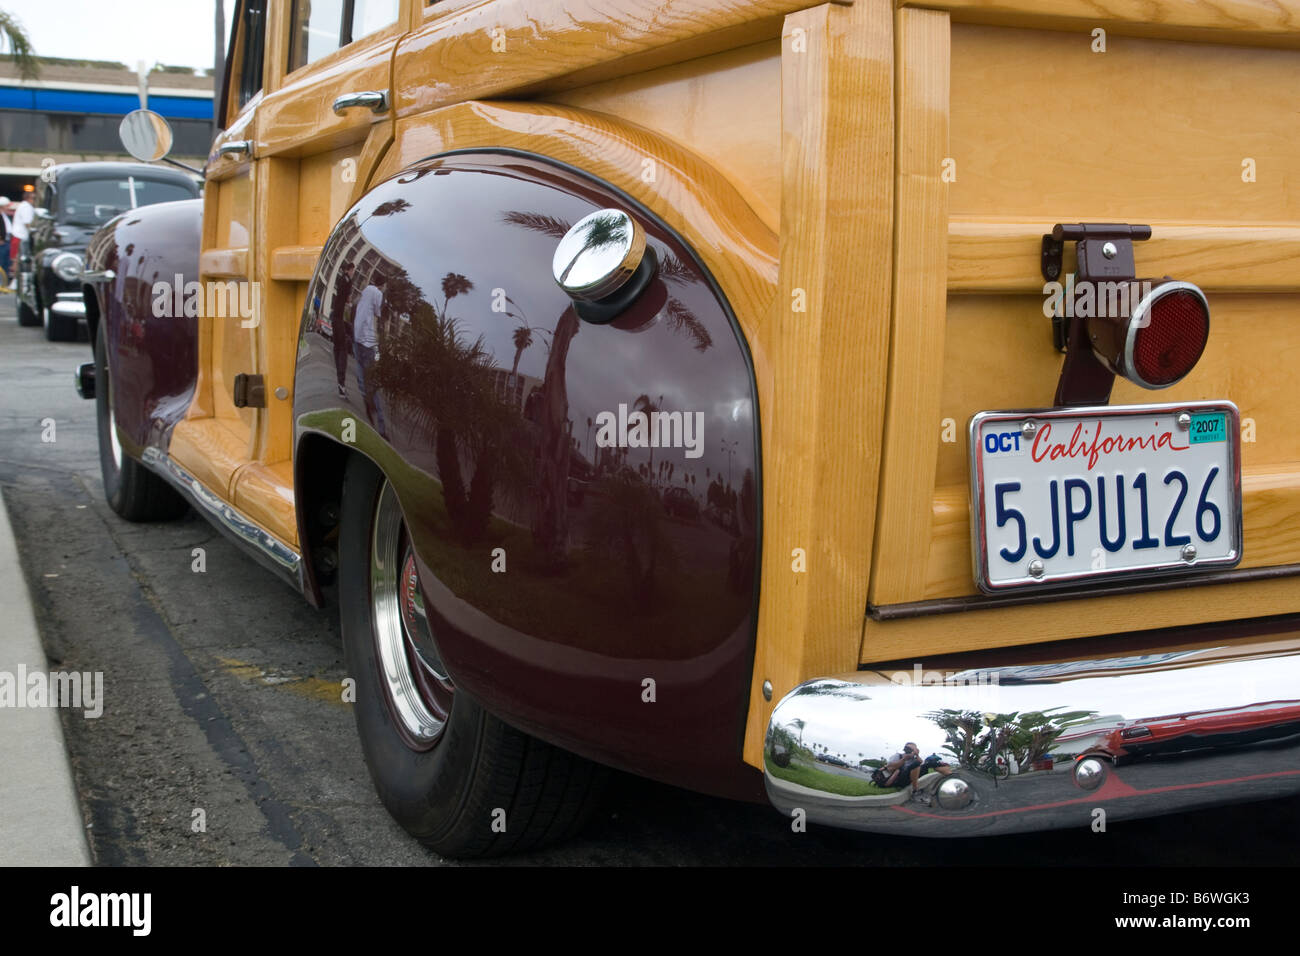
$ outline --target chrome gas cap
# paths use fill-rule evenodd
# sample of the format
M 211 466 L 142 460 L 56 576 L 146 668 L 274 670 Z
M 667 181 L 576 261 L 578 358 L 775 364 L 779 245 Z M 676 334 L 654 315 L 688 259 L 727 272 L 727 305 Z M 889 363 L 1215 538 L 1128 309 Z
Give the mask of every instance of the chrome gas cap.
M 592 302 L 607 298 L 620 290 L 636 273 L 645 255 L 646 239 L 642 227 L 624 211 L 606 208 L 589 214 L 572 227 L 559 242 L 553 258 L 553 275 L 558 285 L 575 300 Z

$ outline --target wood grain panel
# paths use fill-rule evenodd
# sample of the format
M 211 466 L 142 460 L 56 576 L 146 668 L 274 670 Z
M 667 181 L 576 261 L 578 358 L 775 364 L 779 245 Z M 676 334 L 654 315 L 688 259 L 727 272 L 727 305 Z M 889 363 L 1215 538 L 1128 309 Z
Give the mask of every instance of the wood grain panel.
M 732 182 L 767 225 L 774 230 L 779 228 L 780 194 L 780 114 L 776 108 L 780 87 L 780 40 L 776 40 L 547 96 L 549 101 L 611 114 L 658 132 L 707 159 Z
M 1295 51 L 1112 37 L 1105 53 L 1093 53 L 1089 35 L 1044 31 L 952 24 L 951 146 L 956 164 L 950 199 L 953 216 L 1052 221 L 1300 224 L 1300 183 L 1294 158 L 1300 150 L 1300 124 L 1293 122 L 1300 79 L 1300 56 Z M 1243 159 L 1255 160 L 1255 182 L 1242 181 Z
M 249 274 L 249 251 L 247 247 L 227 249 L 216 248 L 207 249 L 200 255 L 200 273 L 207 278 L 247 278 Z
M 1300 292 L 1300 226 L 1238 223 L 1186 223 L 1152 222 L 1152 239 L 1134 245 L 1139 274 L 1153 276 L 1169 275 L 1194 282 L 1208 292 Z M 1085 218 L 1081 215 L 1053 221 L 1021 222 L 953 218 L 948 229 L 948 285 L 950 292 L 1012 292 L 1041 294 L 1044 282 L 1040 269 L 1041 237 L 1059 221 L 1074 222 Z M 1064 271 L 1075 271 L 1073 244 L 1067 244 Z
M 1300 563 L 1300 465 L 1299 461 L 1281 466 L 1265 466 L 1243 470 L 1243 531 L 1245 544 L 1241 569 Z M 923 598 L 929 600 L 977 593 L 971 563 L 969 492 L 965 485 L 941 487 L 932 498 L 932 521 Z M 1300 608 L 1300 580 L 1295 585 L 1295 605 Z
M 1154 392 L 1117 378 L 1111 405 L 1229 399 L 1238 405 L 1244 424 L 1252 426 L 1242 445 L 1244 468 L 1257 470 L 1300 460 L 1300 395 L 1292 370 L 1300 368 L 1300 294 L 1244 295 L 1222 293 L 1210 295 L 1211 327 L 1206 351 L 1190 374 L 1173 387 Z M 971 416 L 982 410 L 1051 407 L 1062 359 L 1052 346 L 1049 320 L 1043 314 L 1043 296 L 956 295 L 949 298 L 941 416 L 952 420 L 954 441 L 939 443 L 936 477 L 930 487 L 966 486 L 969 476 L 965 430 Z
M 210 490 L 227 501 L 231 500 L 234 476 L 239 469 L 248 462 L 248 436 L 231 422 L 218 418 L 184 419 L 174 427 L 168 454 Z
M 861 662 L 893 661 L 957 652 L 1015 645 L 1026 645 L 1081 637 L 1252 618 L 1297 610 L 1297 578 L 1291 577 L 1248 582 L 1203 586 L 1194 592 L 1172 591 L 1104 597 L 926 616 L 881 622 L 868 618 L 864 628 Z
M 1238 42 L 1295 46 L 1300 36 L 1300 3 L 1295 0 L 899 0 L 899 6 L 920 6 L 951 11 L 953 20 L 1015 26 L 1049 26 L 1056 29 L 1072 29 L 1088 34 L 1099 25 L 1114 33 L 1155 36 L 1171 36 L 1190 41 Z
M 940 179 L 944 160 L 948 155 L 949 25 L 946 13 L 905 9 L 896 14 L 897 99 L 893 301 L 887 412 L 870 599 L 874 604 L 901 601 L 921 590 L 930 535 L 931 507 L 925 489 L 932 485 L 938 451 L 943 347 L 946 325 L 946 278 L 948 225 L 947 184 Z
M 299 547 L 294 497 L 292 466 L 290 460 L 267 464 L 256 462 L 245 465 L 238 472 L 234 480 L 233 503 L 245 516 L 295 550 Z
M 426 26 L 400 41 L 395 63 L 395 102 L 398 118 L 435 109 L 455 102 L 547 88 L 562 77 L 571 77 L 569 85 L 583 85 L 691 59 L 778 36 L 783 15 L 814 5 L 815 0 L 687 0 L 649 4 L 641 0 L 496 0 L 432 19 Z
M 894 104 L 893 10 L 891 0 L 857 0 L 851 7 L 828 5 L 787 17 L 782 60 L 782 180 L 780 286 L 770 319 L 777 401 L 763 408 L 763 542 L 760 617 L 744 753 L 747 762 L 761 767 L 764 735 L 773 704 L 807 677 L 850 669 L 856 660 L 867 593 L 883 425 L 893 258 Z M 792 564 L 794 548 L 806 554 L 806 571 Z M 770 679 L 774 700 L 766 702 L 761 687 Z
M 258 370 L 264 377 L 267 399 L 260 416 L 261 428 L 254 457 L 264 463 L 290 459 L 292 455 L 292 396 L 297 355 L 298 333 L 304 303 L 299 298 L 297 281 L 281 281 L 273 278 L 272 250 L 282 248 L 298 240 L 298 211 L 299 163 L 297 159 L 273 157 L 259 161 L 259 176 L 255 195 L 260 246 L 266 256 L 258 265 L 261 321 L 256 330 L 259 355 Z M 281 387 L 290 395 L 286 400 L 277 399 L 274 393 Z
M 294 281 L 309 281 L 314 273 L 315 268 L 324 248 L 319 245 L 289 245 L 276 248 L 271 253 L 271 278 L 275 280 Z
M 375 180 L 384 179 L 415 163 L 448 150 L 493 147 L 516 148 L 572 164 L 626 192 L 651 209 L 684 237 L 725 290 L 751 349 L 760 389 L 760 406 L 765 407 L 770 396 L 761 392 L 770 379 L 766 322 L 777 284 L 777 241 L 774 232 L 763 223 L 726 178 L 704 160 L 669 140 L 606 115 L 550 105 L 476 102 L 453 106 L 414 120 L 398 122 L 396 140 L 375 172 Z M 646 159 L 655 161 L 656 176 L 648 183 L 642 176 Z

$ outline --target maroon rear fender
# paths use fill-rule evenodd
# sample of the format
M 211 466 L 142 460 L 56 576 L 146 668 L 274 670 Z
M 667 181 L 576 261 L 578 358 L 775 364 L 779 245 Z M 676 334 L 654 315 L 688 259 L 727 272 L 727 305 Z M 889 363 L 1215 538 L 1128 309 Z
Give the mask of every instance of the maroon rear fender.
M 436 641 L 455 682 L 502 718 L 544 739 L 602 762 L 698 790 L 760 798 L 760 775 L 740 759 L 756 625 L 761 477 L 756 389 L 747 345 L 718 287 L 684 242 L 634 200 L 569 168 L 532 156 L 497 152 L 451 155 L 429 160 L 379 185 L 344 217 L 327 244 L 307 297 L 294 398 L 300 509 L 313 500 L 310 489 L 321 442 L 368 456 L 394 485 L 415 545 L 420 583 Z M 624 209 L 643 225 L 658 271 L 640 298 L 610 325 L 581 320 L 551 274 L 555 247 L 569 226 L 600 208 Z M 357 344 L 353 319 L 365 288 L 381 290 L 377 360 Z M 313 541 L 310 515 L 299 514 L 303 541 Z
M 145 206 L 110 221 L 93 237 L 87 251 L 87 271 L 111 270 L 113 280 L 86 287 L 95 307 L 88 309 L 92 346 L 100 323 L 105 327 L 110 376 L 114 384 L 114 409 L 124 450 L 137 458 L 145 447 L 167 448 L 172 426 L 182 418 L 193 396 L 197 375 L 197 319 L 173 308 L 156 308 L 159 286 L 174 287 L 198 280 L 201 233 L 202 199 Z

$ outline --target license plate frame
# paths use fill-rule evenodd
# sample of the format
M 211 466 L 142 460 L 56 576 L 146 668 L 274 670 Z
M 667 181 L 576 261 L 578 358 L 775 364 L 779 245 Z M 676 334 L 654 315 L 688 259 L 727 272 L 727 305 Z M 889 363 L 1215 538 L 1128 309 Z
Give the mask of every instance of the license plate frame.
M 1194 576 L 1198 572 L 1236 567 L 1242 559 L 1243 543 L 1242 519 L 1240 414 L 1236 404 L 1225 400 L 1176 403 L 982 411 L 972 417 L 968 426 L 968 439 L 971 546 L 975 583 L 983 593 L 994 594 L 1082 586 L 1107 582 Z M 1028 545 L 1024 572 L 1018 575 L 995 574 L 989 559 L 989 488 L 984 466 L 988 452 L 983 443 L 987 425 L 1011 425 L 1023 435 L 1027 420 L 1037 425 L 1032 435 L 1043 434 L 1042 426 L 1077 420 L 1122 423 L 1153 416 L 1155 426 L 1163 419 L 1172 438 L 1167 448 L 1142 449 L 1148 460 L 1142 473 L 1159 465 L 1161 451 L 1168 469 L 1171 454 L 1188 450 L 1171 444 L 1181 435 L 1187 445 L 1192 431 L 1182 432 L 1176 423 L 1181 412 L 1189 415 L 1193 421 L 1218 414 L 1225 415 L 1226 433 L 1221 442 L 1213 440 L 1199 444 L 1223 444 L 1226 450 L 1225 481 L 1228 489 L 1226 499 L 1235 514 L 1221 516 L 1223 530 L 1213 541 L 1217 546 L 1227 534 L 1227 549 L 1193 559 L 1167 558 L 1149 563 L 1080 570 L 1076 567 L 1053 571 L 1045 566 L 1040 576 L 1030 575 L 1027 562 L 1034 557 L 1034 546 Z M 1180 515 L 1195 514 L 1200 487 L 1188 487 Z M 1150 508 L 1144 511 L 1153 527 L 1165 531 L 1165 514 L 1149 514 Z M 1038 488 L 1046 493 L 1051 476 L 1045 469 L 1036 476 L 1041 482 Z M 1082 471 L 1087 463 L 1073 464 L 1073 457 L 1055 468 Z M 1026 545 L 1036 539 L 1028 530 L 1025 536 Z M 1056 435 L 1052 444 L 1069 439 L 1064 435 Z M 1200 545 L 1195 526 L 1190 538 Z M 1052 463 L 1034 460 L 1034 466 Z

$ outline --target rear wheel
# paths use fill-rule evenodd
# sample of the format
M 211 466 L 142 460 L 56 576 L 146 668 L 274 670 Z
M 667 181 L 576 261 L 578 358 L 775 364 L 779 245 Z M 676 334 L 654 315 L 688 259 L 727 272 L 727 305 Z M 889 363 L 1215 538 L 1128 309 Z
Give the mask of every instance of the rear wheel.
M 598 803 L 608 772 L 603 768 L 522 733 L 488 713 L 462 689 L 457 689 L 442 663 L 418 586 L 414 548 L 391 485 L 368 460 L 355 455 L 347 467 L 340 519 L 339 597 L 342 635 L 349 674 L 356 680 L 355 716 L 367 764 L 381 801 L 401 826 L 427 846 L 446 857 L 471 858 L 518 852 L 565 839 L 579 831 Z
M 120 516 L 134 522 L 168 520 L 184 515 L 188 506 L 184 499 L 163 479 L 124 453 L 117 432 L 107 354 L 105 325 L 102 321 L 98 326 L 95 344 L 95 394 L 101 470 L 106 498 L 111 508 Z

